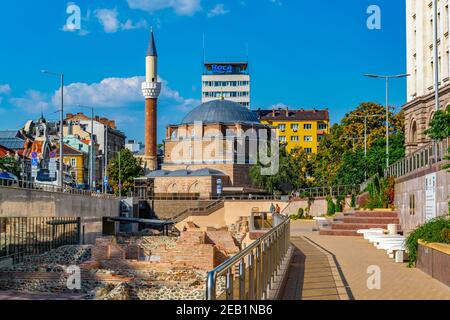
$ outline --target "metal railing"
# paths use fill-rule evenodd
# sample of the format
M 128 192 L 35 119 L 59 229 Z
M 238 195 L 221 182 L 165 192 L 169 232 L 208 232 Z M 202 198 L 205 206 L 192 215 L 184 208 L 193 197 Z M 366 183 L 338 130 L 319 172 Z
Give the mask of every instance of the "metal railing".
M 224 207 L 224 203 L 223 200 L 217 200 L 212 203 L 206 206 L 202 207 L 189 208 L 184 210 L 172 218 L 172 221 L 177 222 L 183 221 L 183 220 L 192 215 L 197 216 L 209 215 L 210 214 Z
M 38 255 L 59 247 L 65 245 L 76 245 L 80 244 L 81 238 L 81 220 L 79 217 L 75 218 L 71 217 L 0 217 L 0 261 L 10 259 L 12 263 L 17 263 L 23 261 L 27 256 Z
M 339 185 L 341 186 L 327 187 L 328 186 L 320 187 L 315 187 L 298 190 L 298 197 L 301 198 L 309 198 L 307 197 L 315 198 L 331 196 L 332 197 L 344 195 L 342 196 L 348 196 L 354 194 L 358 194 L 361 186 L 355 185 Z
M 267 298 L 268 291 L 272 289 L 274 278 L 278 275 L 283 261 L 287 254 L 290 244 L 290 220 L 283 216 L 281 222 L 272 229 L 243 250 L 208 273 L 206 287 L 206 300 L 259 300 Z
M 280 196 L 257 194 L 232 194 L 220 195 L 204 197 L 199 194 L 172 193 L 166 194 L 158 194 L 146 196 L 137 196 L 143 200 L 174 200 L 172 201 L 181 200 L 197 200 L 201 201 L 214 200 L 229 200 L 236 201 L 243 200 L 280 201 L 289 201 L 291 196 L 285 195 L 278 195 Z M 136 191 L 134 194 L 138 194 Z
M 21 180 L 17 180 L 11 179 L 0 178 L 0 187 L 4 187 L 22 189 L 50 192 L 57 193 L 61 193 L 92 197 L 106 199 L 118 199 L 118 197 L 112 194 L 108 194 L 92 192 L 90 191 L 72 188 L 67 186 L 67 187 L 62 188 L 58 186 L 39 183 Z
M 419 169 L 431 167 L 434 164 L 444 161 L 447 155 L 450 144 L 450 138 L 436 143 L 431 143 L 425 147 L 418 150 L 406 157 L 391 165 L 385 172 L 385 177 L 393 177 L 398 178 L 406 175 Z

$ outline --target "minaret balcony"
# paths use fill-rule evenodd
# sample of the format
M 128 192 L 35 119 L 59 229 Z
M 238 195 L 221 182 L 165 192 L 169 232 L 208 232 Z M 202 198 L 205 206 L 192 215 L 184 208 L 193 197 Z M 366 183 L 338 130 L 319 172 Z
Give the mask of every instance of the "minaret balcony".
M 156 99 L 159 97 L 161 90 L 161 83 L 159 82 L 143 82 L 141 87 L 143 96 L 147 99 Z

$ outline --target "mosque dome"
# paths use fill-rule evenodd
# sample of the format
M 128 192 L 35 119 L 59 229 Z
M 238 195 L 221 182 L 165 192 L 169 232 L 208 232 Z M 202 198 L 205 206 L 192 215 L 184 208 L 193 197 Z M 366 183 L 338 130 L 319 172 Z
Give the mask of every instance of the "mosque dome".
M 251 111 L 240 104 L 232 101 L 220 99 L 222 100 L 215 100 L 201 104 L 201 105 L 195 108 L 186 115 L 180 124 L 191 124 L 197 121 L 200 121 L 206 124 L 209 123 L 260 123 L 256 113 Z

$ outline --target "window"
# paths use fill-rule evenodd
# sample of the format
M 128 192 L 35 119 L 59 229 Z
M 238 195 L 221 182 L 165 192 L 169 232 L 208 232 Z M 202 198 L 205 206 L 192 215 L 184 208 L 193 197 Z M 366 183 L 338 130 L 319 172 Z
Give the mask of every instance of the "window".
M 327 128 L 327 124 L 325 123 L 319 123 L 318 125 L 318 129 L 321 130 L 326 130 Z
M 291 136 L 291 141 L 294 142 L 298 142 L 299 141 L 299 137 L 297 136 Z
M 294 132 L 298 131 L 298 129 L 299 125 L 297 124 L 291 124 L 291 128 Z
M 311 154 L 312 152 L 312 148 L 306 148 L 304 149 L 307 154 Z
M 177 130 L 174 130 L 172 133 L 171 138 L 173 139 L 177 139 Z
M 280 144 L 281 143 L 285 143 L 286 141 L 286 137 L 284 136 L 280 136 L 279 139 Z
M 75 158 L 71 158 L 71 165 L 72 167 L 76 167 L 76 159 Z
M 311 130 L 312 128 L 312 124 L 304 124 L 304 129 L 307 130 Z
M 415 196 L 413 193 L 411 196 L 410 194 L 409 205 L 409 211 L 410 215 L 415 215 Z
M 307 142 L 312 142 L 313 141 L 313 137 L 311 136 L 304 136 L 304 141 Z
M 286 130 L 286 125 L 284 124 L 279 124 L 278 127 L 279 130 L 283 132 Z

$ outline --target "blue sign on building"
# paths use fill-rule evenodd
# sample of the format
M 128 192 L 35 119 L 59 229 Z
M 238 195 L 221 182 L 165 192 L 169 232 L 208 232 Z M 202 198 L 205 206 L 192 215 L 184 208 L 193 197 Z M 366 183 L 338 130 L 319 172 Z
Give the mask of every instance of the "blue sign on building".
M 233 72 L 233 68 L 232 65 L 220 65 L 214 64 L 216 65 L 212 65 L 211 68 L 213 73 L 218 73 L 222 74 L 227 73 L 231 73 Z

